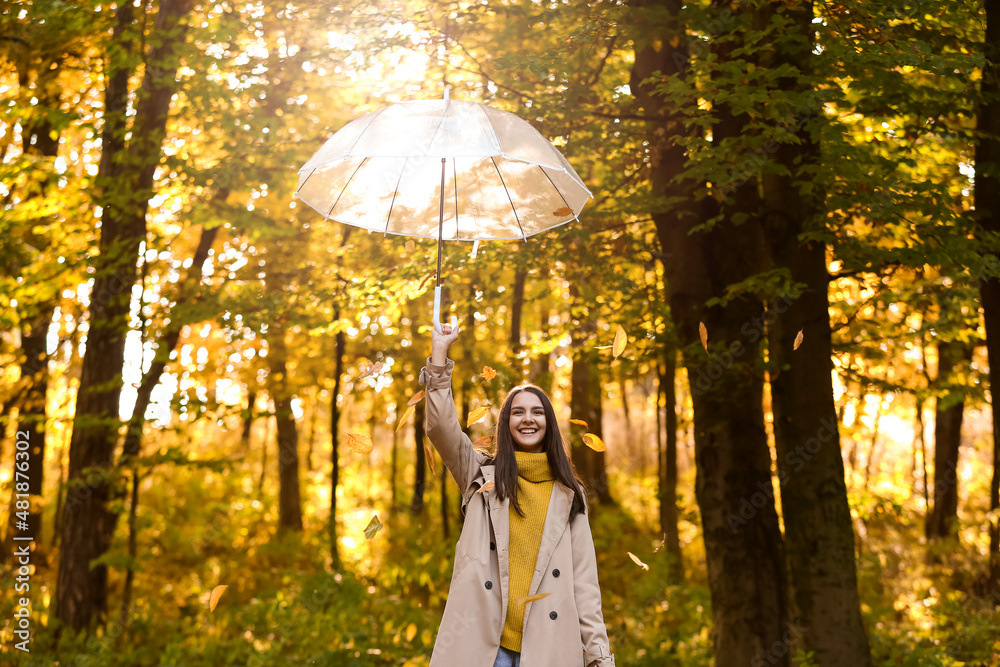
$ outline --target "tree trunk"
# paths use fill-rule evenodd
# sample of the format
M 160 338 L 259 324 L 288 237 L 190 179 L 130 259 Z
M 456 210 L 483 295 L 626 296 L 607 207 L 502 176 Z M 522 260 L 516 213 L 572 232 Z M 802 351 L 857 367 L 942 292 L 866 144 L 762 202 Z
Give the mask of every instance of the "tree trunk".
M 331 399 L 331 459 L 332 463 L 329 529 L 331 557 L 334 569 L 339 569 L 342 563 L 339 551 L 339 544 L 337 522 L 337 493 L 339 482 L 340 465 L 339 460 L 339 424 L 341 412 L 338 402 L 341 386 L 346 346 L 346 335 L 343 330 L 338 330 L 335 339 L 334 384 Z M 335 311 L 334 320 L 340 320 L 340 308 Z M 395 440 L 394 443 L 393 473 L 395 473 Z M 393 497 L 395 500 L 395 481 L 393 477 Z
M 106 86 L 102 151 L 97 181 L 103 188 L 100 244 L 90 302 L 90 326 L 78 393 L 69 458 L 68 482 L 70 486 L 63 512 L 61 550 L 56 596 L 56 618 L 74 631 L 88 627 L 97 615 L 103 617 L 107 610 L 107 566 L 90 564 L 109 550 L 113 536 L 116 514 L 107 506 L 119 426 L 118 406 L 122 387 L 122 372 L 132 287 L 136 279 L 136 257 L 146 234 L 146 210 L 151 197 L 154 172 L 160 156 L 170 102 L 176 85 L 176 49 L 185 39 L 186 27 L 180 22 L 190 9 L 190 0 L 161 0 L 155 21 L 142 93 L 138 96 L 129 144 L 125 146 L 132 44 L 128 35 L 135 31 L 133 6 L 127 2 L 118 6 Z
M 22 325 L 21 348 L 25 358 L 19 362 L 19 388 L 22 395 L 19 404 L 17 432 L 14 443 L 27 441 L 28 469 L 27 474 L 14 470 L 6 549 L 0 544 L 0 563 L 5 562 L 15 543 L 31 537 L 29 548 L 36 553 L 42 540 L 42 514 L 38 502 L 29 502 L 26 521 L 17 520 L 17 501 L 43 497 L 46 445 L 45 435 L 48 376 L 47 334 L 55 309 L 55 299 L 47 298 L 43 303 L 18 304 L 19 315 L 26 326 Z M 39 159 L 44 170 L 29 176 L 29 189 L 21 197 L 23 207 L 32 199 L 44 197 L 59 176 L 46 163 L 58 156 L 60 134 L 46 115 L 26 123 L 21 134 L 23 155 Z M 43 58 L 34 73 L 34 90 L 39 98 L 37 109 L 55 109 L 59 107 L 62 90 L 58 83 L 61 61 Z M 48 245 L 48 240 L 33 232 L 34 220 L 24 234 L 31 244 L 41 249 Z M 26 90 L 32 73 L 25 69 L 18 71 L 21 90 Z M 33 556 L 33 562 L 41 562 L 41 553 Z M 38 224 L 52 221 L 38 218 Z
M 269 383 L 274 402 L 278 449 L 279 483 L 279 528 L 301 531 L 303 527 L 301 508 L 298 444 L 297 428 L 291 406 L 292 394 L 287 374 L 287 349 L 285 341 L 285 329 L 281 324 L 273 323 L 270 328 L 268 337 L 270 353 L 267 357 L 270 363 Z
M 596 451 L 585 445 L 581 437 L 584 432 L 590 432 L 603 439 L 602 387 L 599 371 L 599 354 L 585 330 L 592 329 L 592 321 L 589 326 L 585 324 L 583 330 L 578 330 L 573 337 L 573 358 L 571 376 L 571 414 L 573 418 L 587 422 L 588 428 L 572 425 L 571 453 L 573 462 L 590 495 L 603 504 L 613 503 L 606 475 L 605 453 Z
M 957 471 L 961 441 L 961 431 L 964 413 L 964 387 L 958 386 L 948 389 L 947 393 L 942 393 L 951 383 L 951 379 L 956 367 L 971 360 L 972 348 L 958 341 L 940 342 L 938 348 L 938 369 L 937 380 L 939 392 L 935 410 L 935 436 L 933 504 L 927 511 L 926 536 L 928 540 L 944 538 L 954 535 L 958 528 L 957 516 L 958 496 L 958 476 Z
M 976 176 L 974 189 L 975 215 L 980 225 L 988 232 L 1000 233 L 1000 180 L 997 175 L 1000 165 L 1000 74 L 1000 0 L 985 0 L 985 20 L 984 65 L 981 80 L 981 99 L 978 112 L 975 151 Z M 980 291 L 987 342 L 990 390 L 993 397 L 993 473 L 990 490 L 989 506 L 994 518 L 990 521 L 989 533 L 990 539 L 988 562 L 990 590 L 1000 588 L 1000 423 L 995 395 L 1000 379 L 1000 279 L 987 275 L 980 282 Z M 998 258 L 997 253 L 990 252 L 994 263 Z
M 818 145 L 808 127 L 809 120 L 823 115 L 820 99 L 806 96 L 789 120 L 799 142 L 778 144 L 773 160 L 786 169 L 766 171 L 762 178 L 764 205 L 763 221 L 774 267 L 790 271 L 792 283 L 803 286 L 798 298 L 778 297 L 771 306 L 773 323 L 768 334 L 774 426 L 794 624 L 809 629 L 799 640 L 802 649 L 815 652 L 815 661 L 825 667 L 862 667 L 873 664 L 861 613 L 855 561 L 855 540 L 847 493 L 832 381 L 832 350 L 825 243 L 802 238 L 823 228 L 822 193 L 801 187 L 802 182 L 814 177 L 810 169 L 820 161 Z M 758 22 L 767 25 L 779 6 L 790 25 L 774 51 L 765 55 L 766 66 L 798 68 L 798 74 L 776 81 L 781 93 L 800 99 L 809 94 L 814 31 L 812 2 L 765 4 L 759 10 Z M 796 350 L 799 332 L 804 337 Z

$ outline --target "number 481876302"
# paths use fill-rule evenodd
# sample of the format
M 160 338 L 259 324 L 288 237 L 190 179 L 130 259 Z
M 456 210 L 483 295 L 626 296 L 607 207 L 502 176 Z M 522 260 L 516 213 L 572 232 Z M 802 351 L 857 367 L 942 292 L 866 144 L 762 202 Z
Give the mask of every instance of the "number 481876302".
M 16 517 L 19 522 L 27 522 L 30 506 L 28 473 L 30 468 L 29 451 L 30 445 L 28 431 L 17 431 L 15 462 L 15 499 Z

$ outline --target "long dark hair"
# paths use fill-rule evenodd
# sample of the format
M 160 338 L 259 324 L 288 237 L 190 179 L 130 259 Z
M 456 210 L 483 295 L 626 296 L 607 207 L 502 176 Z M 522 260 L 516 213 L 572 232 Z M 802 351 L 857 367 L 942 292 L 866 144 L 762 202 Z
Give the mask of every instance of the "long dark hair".
M 496 450 L 492 458 L 496 467 L 495 476 L 498 497 L 502 499 L 509 496 L 511 504 L 521 517 L 526 516 L 517 500 L 518 470 L 515 454 L 516 448 L 509 425 L 513 399 L 522 392 L 527 391 L 537 396 L 542 404 L 546 422 L 546 432 L 543 446 L 549 465 L 557 480 L 573 491 L 574 495 L 571 509 L 570 520 L 587 508 L 586 491 L 566 451 L 552 404 L 546 393 L 538 386 L 526 384 L 514 388 L 508 393 L 501 408 L 496 428 Z

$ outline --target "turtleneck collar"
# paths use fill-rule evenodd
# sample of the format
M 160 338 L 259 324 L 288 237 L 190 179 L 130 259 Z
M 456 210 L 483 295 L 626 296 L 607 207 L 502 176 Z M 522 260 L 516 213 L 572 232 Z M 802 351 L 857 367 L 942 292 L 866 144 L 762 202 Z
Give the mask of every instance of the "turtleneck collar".
M 515 451 L 515 456 L 518 468 L 518 476 L 530 482 L 541 482 L 554 480 L 555 476 L 552 471 L 545 452 L 534 453 L 518 451 Z

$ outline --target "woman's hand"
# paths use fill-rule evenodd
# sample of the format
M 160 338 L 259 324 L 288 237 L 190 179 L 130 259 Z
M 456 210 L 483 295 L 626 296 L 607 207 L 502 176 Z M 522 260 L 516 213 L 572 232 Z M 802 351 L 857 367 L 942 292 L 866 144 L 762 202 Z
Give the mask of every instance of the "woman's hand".
M 436 365 L 444 365 L 447 363 L 448 351 L 452 343 L 456 342 L 459 332 L 459 328 L 457 325 L 457 320 L 453 318 L 452 324 L 441 324 L 441 333 L 432 328 L 432 339 L 431 362 Z

